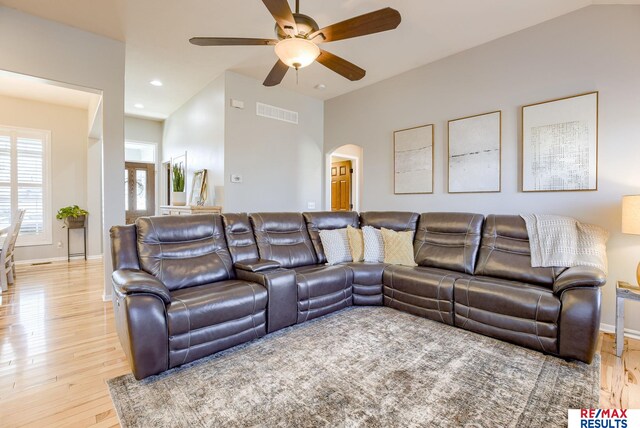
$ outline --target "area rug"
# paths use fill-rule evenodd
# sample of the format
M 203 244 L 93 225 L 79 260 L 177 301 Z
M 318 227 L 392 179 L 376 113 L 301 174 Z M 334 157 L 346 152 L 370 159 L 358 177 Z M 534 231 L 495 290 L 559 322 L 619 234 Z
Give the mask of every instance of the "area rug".
M 260 339 L 139 382 L 131 374 L 108 380 L 108 386 L 122 425 L 126 427 L 402 427 L 566 427 L 568 408 L 598 407 L 600 362 L 598 356 L 592 365 L 570 362 L 385 307 L 353 307 L 307 323 L 285 329 Z

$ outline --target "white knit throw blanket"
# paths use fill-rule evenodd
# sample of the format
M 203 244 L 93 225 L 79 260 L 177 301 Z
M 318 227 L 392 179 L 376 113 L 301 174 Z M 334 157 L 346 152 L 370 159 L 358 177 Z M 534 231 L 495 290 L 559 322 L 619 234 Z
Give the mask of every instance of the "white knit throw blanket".
M 609 235 L 608 231 L 596 225 L 584 224 L 570 217 L 551 215 L 528 214 L 520 216 L 525 220 L 530 242 L 531 260 L 532 267 L 561 267 L 588 266 L 597 268 L 607 273 L 607 264 L 606 245 Z

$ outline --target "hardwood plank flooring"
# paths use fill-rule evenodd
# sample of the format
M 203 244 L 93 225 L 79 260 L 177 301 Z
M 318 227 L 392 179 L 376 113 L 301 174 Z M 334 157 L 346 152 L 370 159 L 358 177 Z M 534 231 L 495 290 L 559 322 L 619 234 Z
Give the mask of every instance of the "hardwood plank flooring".
M 118 426 L 118 419 L 112 404 L 105 381 L 130 371 L 116 334 L 111 303 L 102 301 L 102 263 L 98 261 L 74 261 L 35 266 L 18 266 L 16 284 L 0 295 L 0 427 L 96 426 L 105 427 Z M 615 337 L 611 334 L 600 334 L 598 349 L 602 359 L 601 394 L 600 402 L 602 408 L 640 408 L 640 340 L 626 339 L 622 358 L 615 357 Z
M 102 261 L 82 261 L 18 267 L 16 283 L 0 296 L 0 427 L 32 426 L 36 427 L 73 426 L 120 426 L 112 404 L 105 381 L 130 371 L 115 331 L 111 302 L 102 302 Z

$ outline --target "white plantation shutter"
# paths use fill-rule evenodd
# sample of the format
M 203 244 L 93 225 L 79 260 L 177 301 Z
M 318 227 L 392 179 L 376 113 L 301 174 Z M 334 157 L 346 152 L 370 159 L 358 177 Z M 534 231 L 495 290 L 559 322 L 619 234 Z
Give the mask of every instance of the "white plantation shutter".
M 11 139 L 9 134 L 0 130 L 0 228 L 7 226 L 11 223 L 12 202 L 11 197 Z
M 52 215 L 50 203 L 49 155 L 50 131 L 24 129 L 0 126 L 0 227 L 9 224 L 11 220 L 11 216 L 18 209 L 26 209 L 17 245 L 38 245 L 51 243 L 51 219 Z

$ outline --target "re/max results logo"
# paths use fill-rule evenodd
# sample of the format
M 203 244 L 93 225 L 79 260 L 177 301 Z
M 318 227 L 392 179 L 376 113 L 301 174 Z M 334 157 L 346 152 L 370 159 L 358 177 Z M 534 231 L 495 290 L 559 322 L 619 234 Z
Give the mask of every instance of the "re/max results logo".
M 568 428 L 631 428 L 640 427 L 640 410 L 636 409 L 570 409 L 568 412 Z

